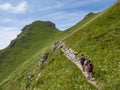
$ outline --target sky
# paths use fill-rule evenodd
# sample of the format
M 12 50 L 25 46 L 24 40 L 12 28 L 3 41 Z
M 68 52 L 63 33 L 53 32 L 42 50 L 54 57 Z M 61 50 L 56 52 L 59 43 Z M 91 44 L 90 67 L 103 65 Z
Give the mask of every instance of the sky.
M 34 21 L 38 20 L 47 21 L 51 21 L 56 24 L 56 27 L 61 30 L 64 30 L 74 25 L 78 22 L 83 19 L 86 14 L 90 12 L 99 12 L 107 8 L 116 2 L 118 0 L 0 0 L 0 49 L 2 49 L 8 46 L 11 40 L 12 40 L 20 33 L 22 28 L 26 25 L 31 23 Z

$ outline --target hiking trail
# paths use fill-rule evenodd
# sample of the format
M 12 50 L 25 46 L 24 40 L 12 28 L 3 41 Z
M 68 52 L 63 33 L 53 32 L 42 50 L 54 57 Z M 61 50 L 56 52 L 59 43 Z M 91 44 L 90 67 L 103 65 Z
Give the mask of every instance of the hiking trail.
M 98 84 L 98 82 L 96 80 L 92 81 L 87 79 L 88 75 L 86 71 L 85 73 L 82 69 L 82 67 L 79 60 L 76 56 L 75 54 L 78 53 L 76 51 L 72 50 L 72 49 L 65 46 L 65 44 L 62 44 L 62 48 L 61 49 L 64 54 L 62 55 L 64 55 L 78 67 L 81 71 L 84 76 L 87 80 L 87 82 L 88 82 L 95 86 L 98 90 L 102 90 Z

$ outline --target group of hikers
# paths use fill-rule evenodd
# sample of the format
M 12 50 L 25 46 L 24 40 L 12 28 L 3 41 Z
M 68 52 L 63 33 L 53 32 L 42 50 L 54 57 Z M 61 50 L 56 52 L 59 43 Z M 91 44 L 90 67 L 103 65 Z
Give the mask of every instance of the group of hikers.
M 93 76 L 92 77 L 93 71 L 93 65 L 90 60 L 86 59 L 84 55 L 80 55 L 82 56 L 79 58 L 81 66 L 82 66 L 82 69 L 85 73 L 86 71 L 88 75 L 87 79 L 92 80 L 94 79 L 92 78 Z M 70 48 L 66 48 L 65 45 L 64 46 L 63 44 L 59 47 L 62 48 L 65 50 L 65 54 L 71 58 L 72 60 L 76 60 L 77 62 L 77 59 L 78 53 L 73 50 Z M 39 63 L 41 68 L 43 68 L 43 65 L 44 63 L 47 59 L 49 55 L 49 53 L 44 53 L 41 58 Z M 57 42 L 55 42 L 52 47 L 51 51 L 54 52 L 55 52 L 55 51 L 59 46 Z
M 80 63 L 84 72 L 87 72 L 88 76 L 87 79 L 91 80 L 95 80 L 91 77 L 94 77 L 92 76 L 93 70 L 93 65 L 90 60 L 86 59 L 84 55 L 82 54 L 80 59 Z
M 78 53 L 70 48 L 66 47 L 65 44 L 64 45 L 63 43 L 61 48 L 62 48 L 64 52 L 64 56 L 65 55 L 72 60 L 76 62 L 77 61 L 79 60 L 80 62 L 80 64 L 82 67 L 83 72 L 87 72 L 88 76 L 87 79 L 90 80 L 94 81 L 96 79 L 92 77 L 94 76 L 92 75 L 93 73 L 93 65 L 90 60 L 86 59 L 84 55 L 82 54 L 80 58 L 78 58 Z
M 58 42 L 55 42 L 52 47 L 51 51 L 54 52 L 56 52 L 54 51 L 58 48 L 64 49 L 64 54 L 70 58 L 71 60 L 75 60 L 76 61 L 80 60 L 80 63 L 82 67 L 83 72 L 87 72 L 88 76 L 87 79 L 89 80 L 93 80 L 91 81 L 95 80 L 95 77 L 94 79 L 92 75 L 93 73 L 93 65 L 90 60 L 86 59 L 84 55 L 80 55 L 82 56 L 80 58 L 76 58 L 78 57 L 78 53 L 71 49 L 72 48 L 67 48 L 64 43 L 62 44 L 58 44 Z M 47 59 L 48 59 L 49 54 L 50 53 L 47 52 L 43 53 L 43 54 L 40 59 L 39 64 L 40 68 L 44 69 L 42 68 L 44 68 L 44 64 Z M 27 86 L 28 88 L 32 80 L 32 76 L 30 74 L 28 77 L 28 84 L 26 85 L 26 89 L 24 90 L 27 90 Z

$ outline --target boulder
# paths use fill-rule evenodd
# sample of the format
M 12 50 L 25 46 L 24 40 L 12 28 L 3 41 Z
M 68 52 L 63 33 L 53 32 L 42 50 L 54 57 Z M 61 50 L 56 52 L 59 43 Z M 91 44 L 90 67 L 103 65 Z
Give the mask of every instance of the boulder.
M 41 61 L 43 61 L 47 60 L 48 56 L 48 53 L 44 53 L 41 59 Z

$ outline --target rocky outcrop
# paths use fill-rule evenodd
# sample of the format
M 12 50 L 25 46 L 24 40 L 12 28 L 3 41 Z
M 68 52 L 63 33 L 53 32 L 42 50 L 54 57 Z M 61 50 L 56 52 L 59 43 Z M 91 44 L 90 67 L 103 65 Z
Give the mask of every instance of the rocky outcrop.
M 16 43 L 16 40 L 12 40 L 9 46 L 10 47 L 14 47 Z
M 84 18 L 85 19 L 91 16 L 92 15 L 97 14 L 95 13 L 91 12 L 87 14 Z
M 2 60 L 3 56 L 1 52 L 0 55 L 0 60 Z
M 31 33 L 31 29 L 32 31 L 31 27 L 27 26 L 26 26 L 22 29 L 22 33 L 27 34 L 25 35 L 30 35 Z
M 54 28 L 56 28 L 55 24 L 50 21 L 47 21 L 49 27 Z
M 26 40 L 25 36 L 22 36 L 20 40 L 22 41 L 20 42 L 25 42 Z

